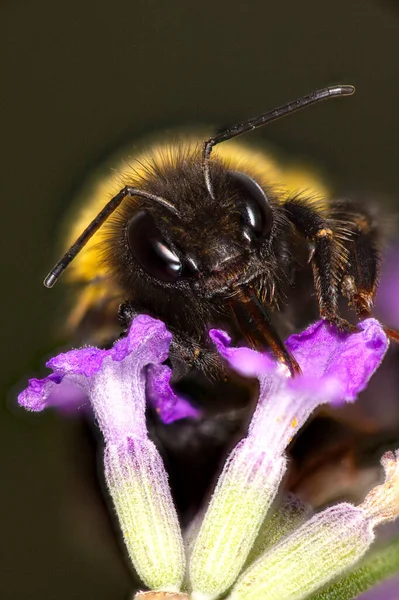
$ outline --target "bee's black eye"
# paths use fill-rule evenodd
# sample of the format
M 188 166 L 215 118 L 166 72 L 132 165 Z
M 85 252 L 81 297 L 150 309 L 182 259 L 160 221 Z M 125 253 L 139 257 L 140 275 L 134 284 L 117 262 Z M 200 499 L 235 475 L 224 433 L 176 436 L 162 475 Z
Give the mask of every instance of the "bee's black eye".
M 252 234 L 253 232 L 258 237 L 264 237 L 270 232 L 272 224 L 272 211 L 267 196 L 259 184 L 246 174 L 238 172 L 233 172 L 231 176 L 244 207 L 246 224 Z
M 181 274 L 182 270 L 182 264 L 178 256 L 170 249 L 157 228 L 152 217 L 148 212 L 143 210 L 138 212 L 130 221 L 127 228 L 127 238 L 131 252 L 143 269 L 151 275 L 161 281 L 168 282 L 173 282 L 177 280 Z

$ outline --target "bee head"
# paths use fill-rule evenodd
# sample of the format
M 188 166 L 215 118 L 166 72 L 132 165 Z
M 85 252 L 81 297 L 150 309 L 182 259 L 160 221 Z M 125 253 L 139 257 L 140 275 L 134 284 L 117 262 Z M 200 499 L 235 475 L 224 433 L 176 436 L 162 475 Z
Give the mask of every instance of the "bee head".
M 194 289 L 196 293 L 207 297 L 228 292 L 229 288 L 240 283 L 241 277 L 256 272 L 257 261 L 265 251 L 271 240 L 274 224 L 272 203 L 267 192 L 250 176 L 241 172 L 231 171 L 215 160 L 212 170 L 216 198 L 211 198 L 205 186 L 202 172 L 195 155 L 190 158 L 186 156 L 178 164 L 159 167 L 146 182 L 146 187 L 151 194 L 166 198 L 172 203 L 176 211 L 171 211 L 165 206 L 150 202 L 140 203 L 139 209 L 136 202 L 125 202 L 122 213 L 109 225 L 111 238 L 108 248 L 112 249 L 108 258 L 113 264 L 112 272 L 119 268 L 123 286 L 138 285 L 132 279 L 144 279 L 156 286 L 174 287 L 183 290 Z

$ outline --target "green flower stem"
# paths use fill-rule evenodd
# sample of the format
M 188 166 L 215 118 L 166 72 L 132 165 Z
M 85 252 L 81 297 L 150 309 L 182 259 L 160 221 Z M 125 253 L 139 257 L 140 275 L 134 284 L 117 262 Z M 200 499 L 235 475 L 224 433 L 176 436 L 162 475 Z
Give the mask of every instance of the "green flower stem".
M 399 573 L 399 537 L 375 551 L 369 553 L 362 561 L 359 567 L 353 570 L 333 583 L 328 584 L 321 590 L 310 596 L 309 600 L 350 600 L 356 598 L 362 593 L 373 587 L 394 575 Z

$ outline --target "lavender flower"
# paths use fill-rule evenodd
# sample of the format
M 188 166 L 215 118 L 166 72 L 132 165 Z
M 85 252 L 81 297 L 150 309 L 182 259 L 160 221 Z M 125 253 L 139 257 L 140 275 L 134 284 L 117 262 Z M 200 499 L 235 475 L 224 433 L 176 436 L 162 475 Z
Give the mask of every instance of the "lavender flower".
M 54 396 L 59 395 L 66 386 L 72 395 L 85 393 L 89 398 L 105 440 L 105 475 L 110 493 L 113 499 L 127 548 L 137 572 L 149 587 L 176 591 L 180 586 L 183 578 L 185 561 L 182 539 L 163 464 L 155 445 L 148 439 L 145 418 L 145 401 L 146 369 L 149 364 L 155 370 L 167 357 L 171 337 L 163 323 L 142 315 L 135 320 L 126 338 L 120 340 L 109 350 L 86 348 L 71 351 L 53 358 L 46 364 L 54 372 L 42 381 L 34 379 L 29 382 L 29 387 L 19 395 L 19 403 L 29 409 L 37 411 L 54 404 Z M 174 409 L 176 418 L 193 414 L 193 408 L 170 391 L 170 399 L 166 393 L 170 376 L 169 368 L 163 365 L 158 384 L 165 397 L 164 405 L 160 408 L 161 414 L 166 421 L 172 419 Z
M 389 343 L 379 323 L 372 319 L 362 322 L 358 334 L 340 334 L 323 322 L 317 323 L 302 333 L 289 338 L 287 345 L 300 364 L 304 375 L 291 380 L 285 367 L 276 364 L 269 354 L 261 354 L 246 348 L 232 348 L 227 334 L 214 330 L 210 335 L 219 352 L 233 368 L 245 375 L 258 377 L 260 384 L 259 400 L 245 439 L 240 442 L 228 457 L 209 505 L 190 545 L 189 566 L 185 572 L 185 551 L 163 464 L 153 443 L 148 439 L 145 424 L 146 397 L 166 423 L 181 418 L 200 418 L 199 412 L 186 401 L 177 397 L 169 385 L 170 369 L 164 365 L 171 337 L 163 323 L 142 315 L 134 321 L 126 338 L 117 342 L 110 350 L 84 348 L 54 357 L 48 365 L 54 372 L 42 381 L 32 379 L 18 401 L 31 411 L 54 405 L 54 398 L 65 390 L 89 398 L 105 440 L 105 475 L 132 562 L 145 584 L 154 591 L 138 593 L 137 598 L 191 598 L 195 600 L 211 600 L 231 591 L 231 600 L 304 598 L 359 559 L 372 543 L 375 525 L 396 516 L 398 509 L 399 456 L 386 455 L 383 460 L 386 482 L 370 492 L 361 506 L 341 504 L 313 516 L 306 522 L 309 507 L 286 506 L 279 515 L 290 514 L 292 519 L 280 536 L 264 521 L 286 469 L 286 447 L 316 407 L 325 402 L 335 404 L 354 400 L 380 363 Z
M 260 394 L 258 404 L 249 427 L 248 436 L 238 444 L 226 462 L 193 549 L 190 568 L 190 577 L 196 599 L 218 597 L 233 584 L 245 562 L 268 510 L 277 493 L 279 485 L 286 468 L 285 450 L 294 435 L 317 406 L 326 402 L 352 401 L 364 387 L 385 353 L 388 342 L 378 323 L 370 319 L 361 324 L 361 332 L 352 335 L 338 334 L 323 322 L 316 323 L 301 334 L 292 336 L 287 342 L 287 347 L 295 354 L 304 375 L 291 380 L 286 367 L 276 365 L 268 355 L 263 355 L 246 348 L 230 348 L 228 335 L 211 330 L 211 336 L 221 354 L 241 373 L 260 377 Z

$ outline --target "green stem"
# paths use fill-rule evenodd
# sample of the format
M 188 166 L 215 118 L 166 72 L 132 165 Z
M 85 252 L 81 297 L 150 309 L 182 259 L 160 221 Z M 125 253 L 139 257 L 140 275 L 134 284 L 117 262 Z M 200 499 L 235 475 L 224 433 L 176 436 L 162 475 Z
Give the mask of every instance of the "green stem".
M 367 554 L 367 556 L 356 569 L 354 569 L 333 583 L 326 586 L 321 590 L 310 596 L 308 600 L 350 600 L 359 596 L 359 594 L 375 586 L 379 583 L 398 573 L 399 573 L 399 537 L 393 540 L 388 544 L 377 549 Z

